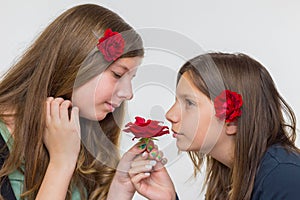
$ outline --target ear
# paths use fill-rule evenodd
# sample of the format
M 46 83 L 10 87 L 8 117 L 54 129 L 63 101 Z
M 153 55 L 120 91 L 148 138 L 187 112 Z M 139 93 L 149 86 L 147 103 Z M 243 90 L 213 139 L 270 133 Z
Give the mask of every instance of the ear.
M 228 122 L 230 123 L 226 123 L 226 125 L 225 130 L 227 135 L 235 135 L 237 132 L 237 124 L 234 122 Z

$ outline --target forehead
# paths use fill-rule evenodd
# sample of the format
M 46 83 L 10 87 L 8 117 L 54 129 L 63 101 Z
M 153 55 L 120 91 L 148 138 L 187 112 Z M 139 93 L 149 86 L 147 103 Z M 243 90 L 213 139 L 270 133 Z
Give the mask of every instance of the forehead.
M 177 95 L 182 96 L 195 96 L 197 97 L 205 95 L 196 87 L 191 78 L 188 72 L 184 72 L 179 81 L 177 85 L 176 92 Z
M 112 64 L 111 63 L 110 68 L 120 68 L 124 70 L 129 71 L 133 70 L 138 67 L 141 63 L 142 61 L 142 57 L 132 57 L 128 58 L 121 58 L 117 60 Z

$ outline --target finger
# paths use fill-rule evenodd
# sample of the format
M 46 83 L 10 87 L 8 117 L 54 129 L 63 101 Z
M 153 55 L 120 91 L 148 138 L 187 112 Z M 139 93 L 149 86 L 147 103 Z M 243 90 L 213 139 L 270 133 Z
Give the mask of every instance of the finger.
M 136 144 L 132 147 L 124 154 L 123 159 L 125 159 L 127 161 L 131 161 L 138 155 L 145 151 L 146 147 L 146 144 L 142 142 L 140 142 Z
M 51 118 L 51 105 L 50 107 L 51 101 L 55 98 L 51 97 L 48 97 L 46 101 L 46 118 L 48 122 Z
M 128 172 L 130 168 L 130 164 L 127 164 L 133 161 L 136 157 L 136 156 L 140 154 L 147 149 L 145 143 L 139 142 L 132 147 L 123 155 L 121 160 L 118 165 L 118 171 Z
M 135 161 L 131 163 L 131 168 L 134 168 L 135 167 L 148 165 L 155 166 L 157 162 L 158 161 L 152 160 L 141 160 L 139 161 Z
M 165 165 L 167 163 L 167 159 L 165 158 L 163 158 L 160 162 L 156 162 L 158 163 L 154 166 L 153 165 L 153 170 L 156 171 L 158 171 L 162 169 L 163 168 L 165 168 L 164 164 Z
M 162 151 L 158 151 L 158 155 L 157 153 L 156 159 L 157 161 L 161 161 L 162 160 L 164 155 Z
M 69 115 L 68 108 L 72 105 L 71 101 L 67 100 L 63 101 L 60 105 L 60 115 L 61 119 L 65 121 L 69 121 Z
M 159 162 L 163 165 L 166 165 L 168 161 L 167 158 L 161 158 L 163 159 Z
M 60 117 L 59 107 L 60 105 L 64 100 L 61 98 L 55 98 L 55 99 L 51 101 L 51 106 L 50 104 L 51 109 L 50 107 L 51 111 L 50 111 L 51 113 L 51 117 L 57 119 L 61 118 Z
M 154 149 L 154 143 L 151 139 L 147 145 L 147 151 L 150 152 Z
M 136 175 L 132 177 L 131 176 L 131 180 L 133 184 L 135 187 L 135 188 L 139 189 L 140 187 L 140 182 L 144 179 L 148 178 L 150 175 L 150 173 L 148 172 L 144 173 L 141 173 Z
M 47 100 L 45 101 L 50 101 L 50 103 L 53 99 L 54 101 L 54 97 L 47 97 Z
M 80 128 L 79 113 L 79 108 L 77 107 L 72 107 L 71 111 L 71 115 L 70 120 L 72 123 L 73 124 L 75 124 L 78 134 L 79 132 L 79 136 L 81 139 Z
M 150 153 L 149 151 L 149 157 L 152 159 L 156 159 L 157 156 L 159 152 L 157 149 L 153 149 Z
M 71 111 L 71 115 L 70 120 L 73 122 L 78 122 L 79 124 L 79 108 L 74 106 L 75 107 L 72 107 Z
M 138 166 L 134 168 L 131 168 L 128 173 L 130 177 L 136 176 L 135 175 L 140 173 L 151 172 L 153 168 L 153 166 L 151 165 L 146 165 L 142 166 Z
M 145 151 L 141 154 L 137 155 L 134 159 L 134 161 L 144 160 L 148 159 L 149 155 L 150 154 L 146 151 Z
M 152 171 L 154 166 L 149 164 L 144 164 L 146 165 L 142 165 L 130 168 L 130 170 L 128 172 L 129 176 L 132 177 L 136 175 L 137 174 L 141 173 L 150 172 Z

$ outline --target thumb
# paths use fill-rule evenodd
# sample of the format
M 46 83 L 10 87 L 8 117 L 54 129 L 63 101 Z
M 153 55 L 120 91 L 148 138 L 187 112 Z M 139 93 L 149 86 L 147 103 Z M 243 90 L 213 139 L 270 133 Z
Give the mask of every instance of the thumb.
M 139 142 L 132 147 L 125 153 L 124 154 L 121 159 L 118 165 L 118 169 L 116 169 L 124 172 L 128 172 L 130 168 L 130 164 L 136 156 L 144 152 L 145 151 L 147 146 L 146 143 L 142 142 Z

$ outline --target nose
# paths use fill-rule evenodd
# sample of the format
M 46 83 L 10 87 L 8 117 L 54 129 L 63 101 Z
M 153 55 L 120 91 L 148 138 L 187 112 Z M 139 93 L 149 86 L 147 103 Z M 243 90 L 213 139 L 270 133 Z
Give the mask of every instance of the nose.
M 117 93 L 116 93 L 119 98 L 129 100 L 133 98 L 132 85 L 131 80 L 129 79 L 125 79 L 119 83 L 119 85 Z
M 180 109 L 177 104 L 178 103 L 174 103 L 172 107 L 168 110 L 165 116 L 167 120 L 171 122 L 172 124 L 175 123 L 179 122 L 180 120 Z

